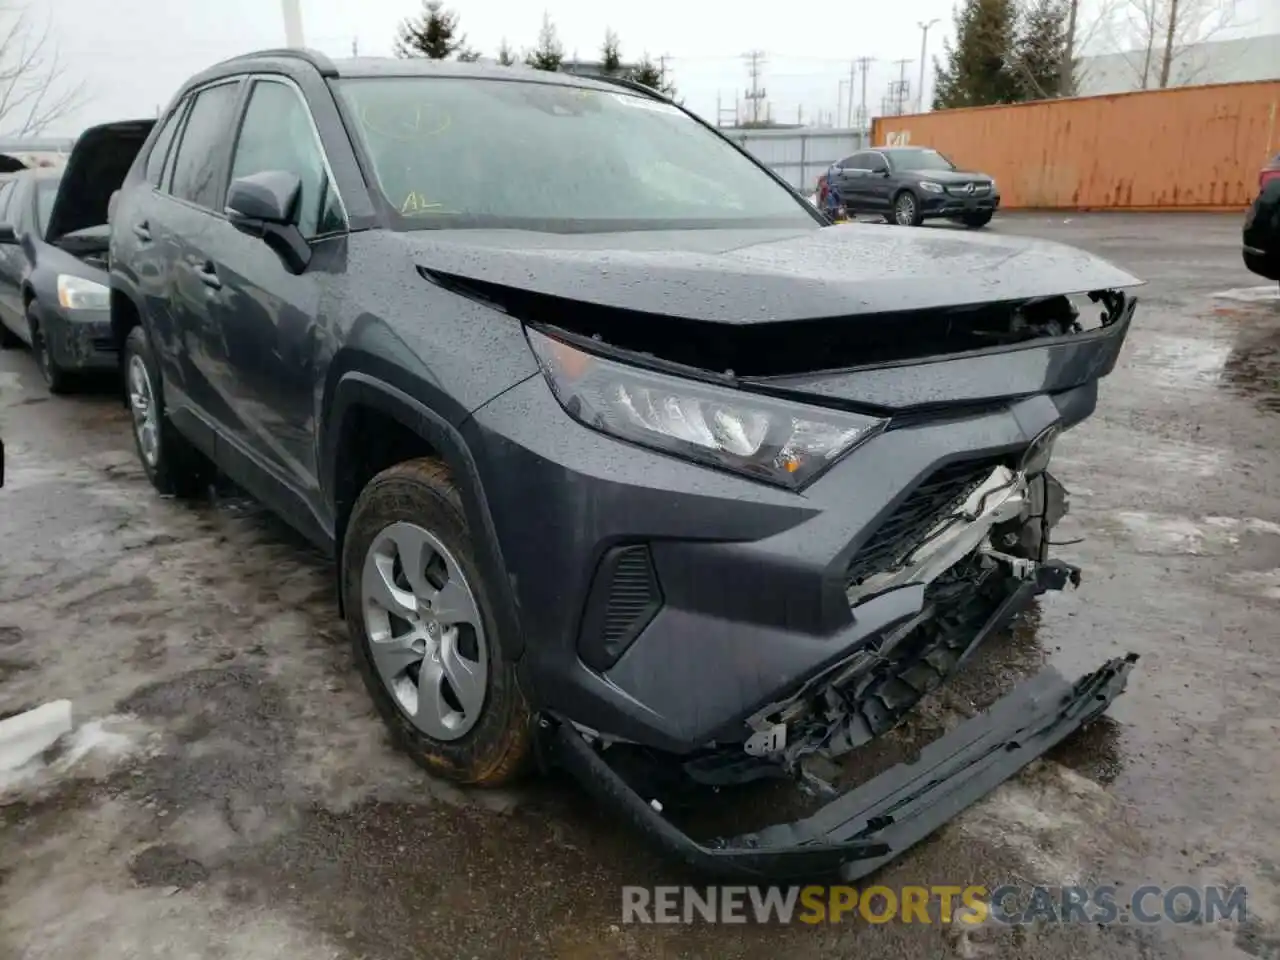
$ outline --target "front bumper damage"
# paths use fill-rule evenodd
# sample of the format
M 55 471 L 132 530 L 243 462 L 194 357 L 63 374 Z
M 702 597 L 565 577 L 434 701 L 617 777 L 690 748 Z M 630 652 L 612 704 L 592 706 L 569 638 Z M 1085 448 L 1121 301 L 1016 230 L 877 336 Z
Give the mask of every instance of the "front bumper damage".
M 916 844 L 1082 726 L 1102 714 L 1123 689 L 1137 655 L 1109 661 L 1072 684 L 1051 668 L 1019 686 L 986 712 L 926 746 L 915 763 L 899 765 L 829 802 L 810 817 L 738 836 L 706 842 L 695 841 L 662 815 L 659 805 L 637 793 L 570 724 L 557 724 L 552 741 L 555 759 L 579 779 L 598 801 L 619 811 L 669 855 L 706 874 L 729 879 L 784 881 L 835 878 L 849 883 L 867 875 Z
M 552 720 L 554 760 L 574 773 L 598 799 L 620 811 L 670 855 L 705 873 L 727 878 L 773 881 L 863 877 L 922 839 L 1105 710 L 1124 687 L 1136 655 L 1112 660 L 1072 684 L 1051 668 L 1018 687 L 988 710 L 927 746 L 915 762 L 900 765 L 841 795 L 818 771 L 898 725 L 924 696 L 947 681 L 982 643 L 1005 628 L 1040 594 L 1080 583 L 1079 569 L 1048 557 L 1049 533 L 1067 510 L 1066 492 L 1044 468 L 1057 432 L 1048 431 L 1028 448 L 1018 467 L 1002 465 L 962 487 L 941 516 L 899 538 L 890 561 L 874 573 L 852 578 L 846 592 L 852 609 L 894 590 L 925 590 L 921 610 L 748 719 L 752 734 L 740 744 L 715 744 L 690 756 L 668 759 L 689 782 L 717 788 L 763 779 L 788 779 L 829 802 L 810 817 L 741 835 L 699 843 L 663 815 L 663 779 L 628 772 L 624 745 L 621 766 L 611 762 L 613 745 L 572 723 Z

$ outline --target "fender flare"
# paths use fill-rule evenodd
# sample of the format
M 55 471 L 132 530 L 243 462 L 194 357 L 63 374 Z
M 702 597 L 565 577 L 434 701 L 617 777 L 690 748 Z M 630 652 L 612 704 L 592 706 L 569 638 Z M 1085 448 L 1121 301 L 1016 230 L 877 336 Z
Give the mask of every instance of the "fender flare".
M 334 504 L 338 446 L 344 420 L 353 407 L 366 406 L 392 417 L 432 446 L 456 478 L 465 516 L 476 551 L 476 562 L 486 580 L 494 606 L 493 612 L 504 659 L 515 661 L 523 654 L 524 643 L 514 597 L 478 467 L 463 436 L 453 424 L 405 391 L 360 371 L 347 371 L 335 384 L 328 406 L 329 412 L 323 431 L 320 455 L 320 472 L 325 488 L 326 499 Z M 346 531 L 339 528 L 335 515 L 334 550 L 338 578 L 341 585 L 342 543 Z

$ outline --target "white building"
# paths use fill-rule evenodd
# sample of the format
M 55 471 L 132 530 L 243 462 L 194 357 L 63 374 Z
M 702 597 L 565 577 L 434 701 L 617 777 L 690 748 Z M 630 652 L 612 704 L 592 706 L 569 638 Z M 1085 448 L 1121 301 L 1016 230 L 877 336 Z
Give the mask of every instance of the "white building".
M 1210 42 L 1192 45 L 1177 53 L 1171 65 L 1169 86 L 1180 86 L 1280 79 L 1280 32 L 1267 35 Z M 1158 88 L 1163 48 L 1155 48 L 1148 57 L 1145 49 L 1081 58 L 1077 76 L 1078 94 L 1084 96 L 1125 92 L 1143 89 L 1144 62 L 1148 64 L 1146 88 Z

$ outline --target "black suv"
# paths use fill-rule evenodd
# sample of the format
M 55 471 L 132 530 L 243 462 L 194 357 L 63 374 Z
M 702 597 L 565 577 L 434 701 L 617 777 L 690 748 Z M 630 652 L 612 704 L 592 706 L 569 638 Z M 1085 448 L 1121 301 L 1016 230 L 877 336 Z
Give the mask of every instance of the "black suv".
M 1131 322 L 1133 277 L 1084 253 L 1044 242 L 834 227 L 776 176 L 690 113 L 644 88 L 516 68 L 411 60 L 334 62 L 305 51 L 274 51 L 225 61 L 190 80 L 157 125 L 118 195 L 111 231 L 111 306 L 139 453 L 153 484 L 165 494 L 198 494 L 217 467 L 334 555 L 357 664 L 383 718 L 409 752 L 431 770 L 470 783 L 502 783 L 536 754 L 564 764 L 668 848 L 710 868 L 783 874 L 881 858 L 936 827 L 938 814 L 985 792 L 1111 702 L 1128 667 L 1116 660 L 1079 685 L 1045 679 L 982 722 L 1005 748 L 977 754 L 940 741 L 936 783 L 956 792 L 949 807 L 925 791 L 921 815 L 889 838 L 862 789 L 814 846 L 787 833 L 709 849 L 663 819 L 656 783 L 727 784 L 780 774 L 817 781 L 802 759 L 841 756 L 885 731 L 1036 595 L 1074 579 L 1074 570 L 1047 557 L 1047 532 L 1066 508 L 1062 489 L 1046 471 L 1055 435 L 1090 414 Z
M 827 174 L 828 186 L 834 191 L 835 201 L 850 214 L 880 214 L 900 226 L 917 226 L 927 219 L 950 219 L 972 228 L 981 228 L 991 221 L 1000 200 L 994 179 L 986 174 L 961 170 L 936 150 L 919 147 L 886 147 L 857 153 L 834 164 Z

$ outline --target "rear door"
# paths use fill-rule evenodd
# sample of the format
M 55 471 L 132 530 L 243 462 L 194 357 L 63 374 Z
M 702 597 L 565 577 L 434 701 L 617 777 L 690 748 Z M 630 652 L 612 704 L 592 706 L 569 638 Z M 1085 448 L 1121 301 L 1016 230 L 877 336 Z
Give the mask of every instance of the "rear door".
M 213 83 L 193 93 L 179 136 L 166 163 L 167 191 L 156 192 L 143 222 L 135 225 L 147 234 L 161 273 L 155 291 L 161 302 L 155 303 L 152 318 L 162 316 L 167 325 L 164 335 L 169 363 L 177 369 L 173 385 L 165 380 L 166 401 L 172 413 L 184 406 L 217 432 L 235 431 L 234 415 L 224 398 L 228 366 L 217 323 L 223 296 L 210 253 L 219 229 L 228 223 L 222 210 L 235 111 L 242 86 L 241 77 Z
M 314 507 L 318 504 L 314 384 L 320 379 L 324 338 L 317 325 L 322 298 L 338 272 L 333 268 L 345 251 L 346 220 L 308 105 L 301 91 L 285 77 L 263 76 L 251 80 L 231 162 L 230 180 L 272 170 L 295 174 L 303 184 L 297 210 L 297 227 L 314 251 L 311 266 L 294 274 L 261 238 L 249 236 L 223 221 L 211 230 L 208 253 L 221 286 L 215 320 L 229 375 L 216 383 L 234 424 L 233 441 L 259 466 Z M 274 492 L 265 490 L 260 495 L 269 499 Z

